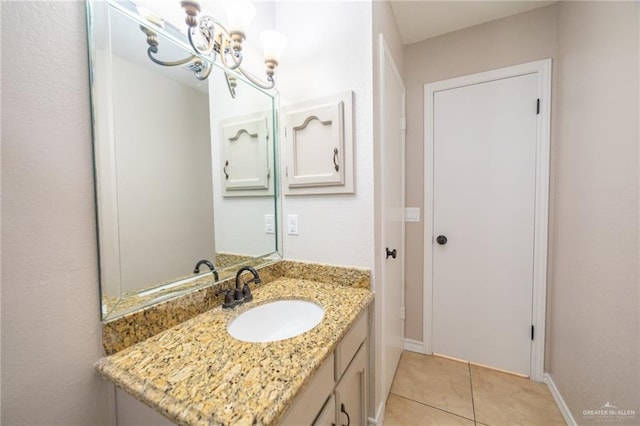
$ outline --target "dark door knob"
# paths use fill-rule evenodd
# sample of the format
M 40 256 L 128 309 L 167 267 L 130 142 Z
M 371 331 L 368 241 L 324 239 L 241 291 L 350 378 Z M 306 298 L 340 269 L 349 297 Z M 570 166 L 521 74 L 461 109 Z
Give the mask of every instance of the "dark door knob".
M 446 236 L 442 235 L 438 235 L 436 239 L 436 242 L 441 245 L 445 245 L 447 242 L 448 241 Z
M 390 256 L 394 259 L 396 258 L 397 254 L 397 250 L 395 249 L 391 250 L 388 248 L 386 248 L 386 256 L 387 260 Z

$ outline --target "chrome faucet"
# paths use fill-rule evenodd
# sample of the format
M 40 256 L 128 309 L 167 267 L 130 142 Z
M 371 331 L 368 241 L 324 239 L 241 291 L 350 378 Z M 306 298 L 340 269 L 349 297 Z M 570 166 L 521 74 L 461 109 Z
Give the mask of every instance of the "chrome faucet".
M 253 267 L 247 266 L 243 266 L 237 271 L 235 282 L 235 289 L 233 292 L 233 297 L 231 297 L 231 290 L 228 291 L 223 304 L 223 308 L 228 309 L 253 300 L 253 297 L 248 283 L 260 284 L 262 281 L 257 271 Z M 253 277 L 247 281 L 243 283 L 241 279 L 243 272 L 250 272 Z
M 216 281 L 220 280 L 219 279 L 219 275 L 214 265 L 209 261 L 205 259 L 198 261 L 194 268 L 193 273 L 196 274 L 200 273 L 200 266 L 204 264 L 208 267 L 213 274 Z

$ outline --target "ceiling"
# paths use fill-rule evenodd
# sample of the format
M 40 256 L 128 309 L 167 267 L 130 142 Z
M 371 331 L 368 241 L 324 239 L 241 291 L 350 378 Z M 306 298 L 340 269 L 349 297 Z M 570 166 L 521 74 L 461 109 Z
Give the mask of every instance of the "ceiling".
M 555 1 L 487 1 L 483 0 L 463 1 L 395 0 L 391 0 L 391 5 L 400 34 L 404 44 L 411 44 L 425 39 L 461 29 L 546 6 L 557 2 Z

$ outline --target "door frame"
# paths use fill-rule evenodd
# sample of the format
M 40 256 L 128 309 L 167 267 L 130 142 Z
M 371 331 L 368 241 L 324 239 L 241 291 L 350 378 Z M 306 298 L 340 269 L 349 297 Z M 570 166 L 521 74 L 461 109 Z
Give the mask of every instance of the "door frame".
M 424 207 L 425 215 L 424 234 L 423 326 L 423 351 L 428 354 L 432 354 L 433 294 L 433 198 L 434 194 L 433 181 L 434 165 L 433 161 L 434 141 L 433 129 L 434 123 L 434 94 L 439 91 L 446 90 L 508 78 L 538 73 L 537 95 L 540 100 L 540 111 L 536 125 L 536 157 L 534 225 L 533 276 L 532 312 L 532 324 L 535 328 L 535 337 L 532 342 L 530 368 L 530 378 L 535 381 L 542 382 L 544 371 L 546 294 L 547 280 L 547 264 L 549 181 L 550 119 L 551 93 L 551 58 L 426 84 L 424 88 Z
M 385 348 L 386 339 L 384 325 L 389 320 L 386 302 L 386 291 L 387 285 L 385 277 L 387 268 L 385 259 L 382 253 L 385 247 L 387 231 L 385 224 L 387 217 L 384 204 L 385 196 L 385 189 L 384 184 L 387 173 L 383 147 L 388 142 L 385 138 L 385 131 L 387 127 L 396 125 L 401 131 L 401 137 L 400 144 L 402 164 L 401 170 L 394 170 L 393 173 L 399 173 L 401 177 L 402 195 L 402 210 L 401 215 L 402 231 L 400 247 L 396 248 L 400 251 L 401 268 L 402 298 L 403 304 L 400 310 L 404 314 L 405 305 L 404 301 L 405 293 L 405 231 L 404 212 L 406 179 L 405 175 L 406 161 L 405 157 L 406 145 L 405 119 L 406 115 L 406 88 L 384 36 L 381 32 L 379 38 L 379 107 L 380 157 L 381 165 L 380 169 L 381 183 L 380 187 L 381 215 L 380 229 L 381 243 L 379 255 L 381 260 L 380 266 L 382 282 L 377 291 L 382 302 L 381 311 L 380 333 L 381 341 L 381 354 L 380 365 L 383 407 L 387 399 L 385 377 L 386 379 L 386 368 L 387 354 Z M 386 74 L 385 63 L 389 65 L 392 71 L 392 77 L 398 81 L 402 89 L 402 100 L 401 123 L 387 123 L 385 112 L 388 106 L 384 88 Z M 403 325 L 403 339 L 405 326 L 404 321 L 404 315 L 402 315 Z

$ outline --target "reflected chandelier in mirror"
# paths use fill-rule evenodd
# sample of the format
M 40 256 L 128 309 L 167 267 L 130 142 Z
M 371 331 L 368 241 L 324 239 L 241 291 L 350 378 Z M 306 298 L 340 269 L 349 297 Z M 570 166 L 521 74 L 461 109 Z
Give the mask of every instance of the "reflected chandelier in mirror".
M 224 4 L 229 21 L 229 30 L 213 16 L 201 12 L 200 2 L 195 0 L 183 0 L 180 4 L 184 8 L 187 39 L 194 52 L 211 60 L 230 70 L 237 70 L 253 83 L 261 88 L 268 89 L 273 88 L 275 83 L 274 76 L 280 55 L 286 44 L 286 40 L 283 35 L 273 30 L 266 30 L 261 33 L 260 38 L 263 45 L 267 79 L 266 83 L 255 77 L 241 66 L 243 61 L 242 45 L 245 40 L 248 27 L 256 12 L 255 7 L 247 0 L 238 0 L 228 1 Z M 149 21 L 150 27 L 141 26 L 142 31 L 146 34 L 148 47 L 147 52 L 150 59 L 157 64 L 165 66 L 178 66 L 188 64 L 198 79 L 205 80 L 210 74 L 212 69 L 208 62 L 202 60 L 196 55 L 192 54 L 182 59 L 169 61 L 158 59 L 156 55 L 159 51 L 159 40 L 156 32 L 152 27 L 163 28 L 165 23 L 163 19 L 139 4 L 137 10 L 140 15 Z M 228 83 L 232 92 L 232 82 Z M 225 74 L 228 80 L 230 74 Z
M 276 140 L 275 109 L 278 95 L 258 88 L 240 72 L 223 67 L 190 48 L 187 35 L 171 25 L 155 26 L 137 12 L 138 6 L 132 2 L 88 1 L 90 65 L 100 260 L 100 274 L 103 320 L 108 320 L 230 277 L 242 265 L 256 266 L 278 259 L 278 220 L 276 212 L 274 146 Z M 146 41 L 148 31 L 154 32 L 164 58 L 196 58 L 207 66 L 207 79 L 194 78 L 193 62 L 189 61 L 179 66 L 163 67 L 149 60 Z M 229 91 L 232 78 L 235 94 Z

